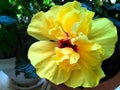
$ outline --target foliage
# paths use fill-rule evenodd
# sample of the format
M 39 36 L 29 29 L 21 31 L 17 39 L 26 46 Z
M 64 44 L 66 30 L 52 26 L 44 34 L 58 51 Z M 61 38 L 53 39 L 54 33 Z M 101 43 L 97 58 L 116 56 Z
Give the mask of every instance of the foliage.
M 19 41 L 18 40 L 16 26 L 17 18 L 16 13 L 15 13 L 17 9 L 11 4 L 10 4 L 8 0 L 0 0 L 1 1 L 0 6 L 0 26 L 1 24 L 0 31 L 0 55 L 1 53 L 0 58 L 5 58 L 13 56 L 15 56 L 15 51 L 17 51 L 16 49 L 18 45 L 17 45 Z
M 0 29 L 0 57 L 2 58 L 6 57 L 7 58 L 11 56 L 14 56 L 16 53 L 17 46 L 18 42 L 18 40 L 15 29 L 14 25 L 8 25 L 6 26 L 2 25 Z

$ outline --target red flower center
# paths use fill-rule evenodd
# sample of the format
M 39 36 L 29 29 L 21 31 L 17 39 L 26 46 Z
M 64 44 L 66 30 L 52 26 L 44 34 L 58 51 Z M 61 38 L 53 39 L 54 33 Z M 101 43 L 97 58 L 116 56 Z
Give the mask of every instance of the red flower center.
M 58 47 L 61 48 L 69 47 L 73 49 L 73 50 L 77 52 L 78 50 L 77 45 L 72 45 L 70 39 L 65 40 L 61 39 L 63 40 L 59 40 L 58 43 Z

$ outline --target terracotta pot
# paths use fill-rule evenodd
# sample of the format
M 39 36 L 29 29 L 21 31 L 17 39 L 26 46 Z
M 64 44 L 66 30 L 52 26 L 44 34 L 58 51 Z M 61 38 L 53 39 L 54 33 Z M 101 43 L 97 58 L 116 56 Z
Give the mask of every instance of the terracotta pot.
M 100 83 L 97 87 L 93 88 L 82 88 L 84 89 L 78 88 L 75 89 L 67 87 L 64 85 L 53 85 L 52 83 L 52 87 L 56 90 L 120 90 L 120 89 L 116 89 L 119 85 L 120 87 L 120 72 L 112 78 L 106 81 Z
M 29 79 L 24 77 L 24 73 L 20 73 L 20 74 L 16 76 L 15 71 L 15 64 L 16 58 L 14 57 L 12 58 L 1 60 L 0 61 L 0 70 L 1 70 L 7 75 L 9 75 L 7 76 L 11 79 L 12 85 L 13 87 L 14 85 L 14 88 L 22 90 L 22 89 L 29 90 L 38 86 L 42 84 L 43 82 L 43 80 L 39 78 L 34 78 L 36 79 L 31 78 Z

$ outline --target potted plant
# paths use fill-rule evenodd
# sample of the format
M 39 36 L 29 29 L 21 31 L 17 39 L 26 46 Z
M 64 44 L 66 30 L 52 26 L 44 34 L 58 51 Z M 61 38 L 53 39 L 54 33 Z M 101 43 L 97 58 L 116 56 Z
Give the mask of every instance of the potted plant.
M 39 12 L 35 14 L 31 21 L 31 22 L 28 27 L 28 34 L 39 40 L 40 40 L 32 45 L 29 49 L 28 56 L 31 61 L 31 62 L 36 69 L 37 69 L 37 73 L 40 77 L 48 79 L 49 81 L 54 83 L 56 88 L 56 90 L 91 90 L 104 90 L 108 89 L 112 90 L 115 89 L 120 83 L 116 78 L 118 78 L 120 74 L 119 73 L 120 62 L 118 61 L 119 55 L 119 36 L 118 38 L 118 42 L 116 46 L 115 45 L 117 41 L 117 34 L 119 35 L 120 24 L 119 17 L 118 8 L 114 6 L 111 7 L 111 4 L 107 2 L 107 4 L 102 2 L 102 3 L 95 2 L 91 2 L 87 0 L 77 0 L 83 2 L 84 2 L 83 5 L 85 7 L 87 6 L 90 10 L 95 12 L 95 16 L 92 20 L 91 22 L 93 21 L 92 25 L 90 28 L 91 35 L 84 31 L 87 27 L 86 25 L 90 26 L 87 23 L 92 16 L 92 13 L 87 14 L 89 13 L 83 15 L 82 13 L 87 12 L 87 10 L 79 7 L 78 3 L 76 4 L 72 4 L 71 5 L 69 1 L 67 5 L 65 0 L 62 1 L 66 4 L 65 5 L 61 6 L 54 6 L 49 10 L 46 12 Z M 101 46 L 106 52 L 108 48 L 108 50 L 108 54 L 107 52 L 106 54 L 101 51 L 99 53 L 103 54 L 104 59 L 103 59 L 102 63 L 96 65 L 96 66 L 99 65 L 95 69 L 93 69 L 95 61 L 88 61 L 92 59 L 93 58 L 81 53 L 83 51 L 85 52 L 89 47 L 90 46 L 86 47 L 87 45 L 86 46 L 88 40 L 92 40 L 94 37 L 95 42 L 96 41 L 103 46 Z M 91 80 L 87 70 L 92 70 L 91 69 L 96 72 L 96 76 L 99 72 L 97 80 L 95 75 Z M 94 82 L 94 79 L 99 81 L 100 79 L 104 77 L 103 73 L 104 70 L 107 77 L 103 79 L 102 80 L 99 87 L 98 82 Z M 101 17 L 104 17 L 109 18 L 103 21 L 101 19 L 101 23 L 97 24 L 94 23 L 94 19 L 96 23 L 98 21 L 99 21 Z M 84 88 L 78 88 L 74 89 L 78 83 L 81 83 L 80 86 L 84 86 Z M 108 87 L 108 84 L 106 80 L 110 81 L 109 85 L 110 84 L 112 84 L 114 80 L 117 82 L 110 86 L 112 87 Z M 78 72 L 73 70 L 77 69 L 76 68 L 80 69 L 84 68 L 83 72 L 78 70 Z M 101 68 L 102 66 L 103 71 L 96 70 L 99 66 L 100 65 Z M 113 14 L 109 13 L 113 10 L 117 11 Z M 88 53 L 94 57 L 94 49 L 92 53 Z M 91 63 L 91 68 L 85 63 Z M 96 32 L 91 30 L 95 30 L 95 26 L 98 31 Z M 103 45 L 109 45 L 107 46 L 106 50 Z M 110 78 L 115 75 L 116 73 L 117 75 L 111 79 Z M 95 83 L 97 83 L 98 87 L 94 88 L 96 86 Z M 78 81 L 77 77 L 82 79 Z M 100 39 L 104 40 L 99 43 Z M 113 16 L 117 13 L 117 17 Z M 100 37 L 104 37 L 105 34 L 105 38 L 99 38 L 100 35 Z M 69 62 L 73 64 L 73 66 L 69 64 Z M 109 50 L 110 45 L 113 45 Z M 75 10 L 70 9 L 73 7 Z M 72 24 L 75 27 L 71 27 Z M 80 54 L 80 56 L 76 53 L 76 52 Z M 96 54 L 95 57 L 96 58 L 98 54 Z M 69 73 L 69 70 L 71 70 L 71 73 Z M 83 62 L 81 61 L 82 59 L 81 58 L 83 58 Z M 84 19 L 85 15 L 87 17 Z M 73 63 L 75 63 L 75 68 Z M 92 72 L 90 74 L 94 75 Z M 104 27 L 104 24 L 107 25 Z M 72 62 L 72 60 L 75 60 L 75 61 Z M 78 63 L 75 62 L 77 62 L 76 60 L 78 60 Z M 80 13 L 80 17 L 76 17 L 79 16 Z M 106 33 L 102 32 L 106 31 Z M 82 46 L 83 44 L 83 48 L 81 48 Z M 85 69 L 86 67 L 87 69 L 86 71 Z M 115 73 L 113 70 L 115 69 Z M 105 30 L 110 29 L 107 31 Z M 106 38 L 109 37 L 110 35 L 110 38 Z M 109 42 L 110 44 L 106 43 Z M 89 18 L 87 16 L 88 14 Z M 77 65 L 80 64 L 80 68 L 79 65 Z M 80 12 L 78 11 L 81 10 Z M 79 26 L 82 25 L 81 27 Z M 79 32 L 84 32 L 82 33 Z M 76 33 L 81 33 L 79 34 Z M 83 41 L 86 40 L 85 42 Z M 111 75 L 110 73 L 111 70 Z M 86 72 L 87 74 L 84 73 Z M 101 86 L 106 86 L 104 87 Z M 73 87 L 71 88 L 68 87 Z M 80 18 L 80 22 L 79 21 Z M 114 45 L 113 44 L 114 41 Z

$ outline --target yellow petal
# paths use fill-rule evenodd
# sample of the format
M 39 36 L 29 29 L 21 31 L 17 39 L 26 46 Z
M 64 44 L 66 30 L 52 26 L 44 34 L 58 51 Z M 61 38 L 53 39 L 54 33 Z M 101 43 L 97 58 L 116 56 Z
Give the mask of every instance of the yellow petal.
M 89 11 L 85 8 L 81 8 L 80 10 L 80 14 L 81 18 L 80 16 L 80 21 L 75 23 L 72 28 L 72 32 L 77 34 L 81 32 L 82 32 L 86 35 L 88 35 L 89 32 L 91 28 L 91 22 L 94 15 L 94 12 Z
M 30 24 L 29 24 L 27 32 L 28 32 L 28 34 L 34 37 L 39 40 L 50 39 L 54 40 L 54 38 L 50 35 L 48 33 L 49 29 L 50 29 L 54 26 L 53 22 L 50 18 L 46 17 L 44 13 L 42 12 L 38 12 L 40 13 L 35 14 L 32 19 Z
M 41 62 L 40 62 L 35 66 L 37 74 L 42 78 L 46 78 L 47 79 L 51 82 L 57 85 L 60 84 L 65 83 L 63 82 L 67 81 L 71 74 L 71 72 L 67 72 L 67 71 L 61 68 L 59 68 L 55 61 L 55 60 L 52 59 L 54 58 L 47 58 L 47 59 Z
M 53 57 L 55 61 L 59 66 L 61 68 L 67 71 L 67 72 L 71 72 L 73 70 L 80 67 L 79 66 L 77 63 L 80 57 L 80 55 L 73 50 L 73 49 L 68 47 L 64 48 L 61 49 L 56 47 L 55 52 L 56 53 L 54 57 Z
M 101 78 L 103 78 L 105 76 L 104 73 L 100 67 L 93 70 L 84 68 L 83 66 L 81 69 L 76 70 L 72 71 L 71 76 L 68 80 L 68 81 L 65 82 L 65 86 L 66 84 L 69 88 L 70 87 L 74 88 L 82 86 L 83 87 L 94 87 L 98 85 Z
M 54 50 L 56 46 L 56 43 L 55 42 L 45 41 L 40 41 L 35 43 L 30 47 L 30 48 L 28 52 L 28 58 L 30 59 L 31 63 L 36 69 L 37 74 L 42 78 L 45 78 L 49 80 L 55 84 L 60 84 L 65 82 L 69 77 L 71 73 L 70 72 L 66 72 L 66 70 L 64 70 L 58 67 L 58 66 L 55 61 L 52 57 L 52 55 L 53 57 L 55 53 L 54 51 L 56 50 Z
M 71 33 L 72 28 L 75 23 L 80 21 L 80 11 L 79 11 L 75 9 L 72 10 L 65 15 L 64 16 L 62 21 L 62 25 L 63 29 L 68 33 Z
M 55 54 L 54 50 L 56 46 L 56 43 L 55 42 L 45 41 L 39 41 L 37 42 L 32 44 L 29 49 L 28 54 L 28 58 L 29 58 L 31 62 L 34 66 L 40 62 L 45 60 Z
M 61 27 L 62 26 L 56 25 L 54 28 L 50 29 L 49 33 L 52 37 L 53 36 L 59 40 L 66 39 L 67 37 L 66 33 L 65 33 Z
M 74 2 L 65 4 L 61 9 L 59 13 L 58 14 L 58 19 L 59 17 L 58 21 L 62 23 L 62 26 L 64 30 L 68 33 L 70 33 L 72 31 L 77 33 L 82 31 L 83 32 L 86 34 L 88 34 L 88 32 L 90 28 L 90 24 L 92 19 L 94 15 L 94 12 L 88 11 L 86 8 L 80 7 L 80 3 L 75 1 Z M 78 24 L 79 22 L 79 26 Z M 73 31 L 72 29 L 73 27 Z
M 102 57 L 102 51 L 100 46 L 96 44 L 90 45 L 91 44 L 87 45 L 92 47 L 88 49 L 90 50 L 88 50 L 79 52 L 81 56 L 80 60 L 79 61 L 80 66 L 83 65 L 84 65 L 84 67 L 88 68 L 93 69 L 97 68 L 101 66 L 102 62 L 101 55 Z
M 69 2 L 63 5 L 60 10 L 57 17 L 57 21 L 61 23 L 63 19 L 64 15 L 65 15 L 69 12 L 74 9 L 79 10 L 80 10 L 80 8 L 81 4 L 79 2 L 75 1 L 71 2 Z
M 61 6 L 57 5 L 55 5 L 51 7 L 50 10 L 49 9 L 46 13 L 45 11 L 46 16 L 50 17 L 52 20 L 55 20 L 57 16 L 57 15 L 61 9 Z
M 72 48 L 66 47 L 67 48 L 63 48 L 59 49 L 61 48 L 57 48 L 55 49 L 56 55 L 55 56 L 58 62 L 58 63 L 64 61 L 65 60 L 69 60 L 69 63 L 72 64 L 77 63 L 78 59 L 79 61 L 80 55 L 79 54 L 75 52 Z
M 87 68 L 95 68 L 100 66 L 102 62 L 102 56 L 104 55 L 104 51 L 100 45 L 91 41 L 89 41 L 87 37 L 82 33 L 80 33 L 78 37 L 74 38 L 71 40 L 73 44 L 75 44 L 77 46 L 78 50 L 77 52 L 80 54 L 80 58 L 79 62 L 80 66 L 81 64 L 85 64 L 83 65 Z
M 39 40 L 49 39 L 50 41 L 52 39 L 53 40 L 56 38 L 54 37 L 48 33 L 50 29 L 54 27 L 55 25 L 55 21 L 56 15 L 54 14 L 57 14 L 60 8 L 60 6 L 56 6 L 56 5 L 52 7 L 51 8 L 50 10 L 46 12 L 42 12 L 42 11 L 37 13 L 37 14 L 34 15 L 28 27 L 28 31 L 27 29 L 29 35 L 30 35 L 38 39 Z
M 114 52 L 115 44 L 117 40 L 117 32 L 116 28 L 111 21 L 105 18 L 100 18 L 95 20 L 94 20 L 92 24 L 92 28 L 90 34 L 89 32 L 88 38 L 94 42 L 99 43 L 97 44 L 101 45 L 104 50 L 105 53 L 104 54 L 102 58 L 105 59 L 109 58 L 113 53 Z

